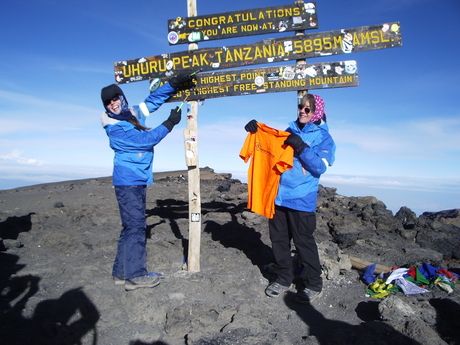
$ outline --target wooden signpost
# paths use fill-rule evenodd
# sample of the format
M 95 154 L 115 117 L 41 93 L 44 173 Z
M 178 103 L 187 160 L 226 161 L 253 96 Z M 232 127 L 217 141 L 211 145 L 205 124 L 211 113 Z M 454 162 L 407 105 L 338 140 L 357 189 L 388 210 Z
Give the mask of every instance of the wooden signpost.
M 316 4 L 314 1 L 303 3 L 297 3 L 293 5 L 289 5 L 277 7 L 270 7 L 237 11 L 185 18 L 179 17 L 168 20 L 168 41 L 170 45 L 185 43 L 191 43 L 206 40 L 212 40 L 278 32 L 312 29 L 317 28 Z
M 358 69 L 356 60 L 348 60 L 338 62 L 313 64 L 287 65 L 280 66 L 203 73 L 199 73 L 197 77 L 197 84 L 195 88 L 179 92 L 167 101 L 172 102 L 181 101 L 185 99 L 190 100 L 197 100 L 231 96 L 236 96 L 267 93 L 292 91 L 310 89 L 332 88 L 358 86 Z
M 245 10 L 201 16 L 197 16 L 196 0 L 187 0 L 188 18 L 177 17 L 168 21 L 168 42 L 172 45 L 190 42 L 188 51 L 171 53 L 120 61 L 114 64 L 115 81 L 120 84 L 159 78 L 155 84 L 159 85 L 178 73 L 202 71 L 197 75 L 197 86 L 193 89 L 180 92 L 168 101 L 176 101 L 185 100 L 190 101 L 190 110 L 187 115 L 187 126 L 184 132 L 185 158 L 188 169 L 189 199 L 189 242 L 187 268 L 190 272 L 200 271 L 201 211 L 200 178 L 198 152 L 198 100 L 212 98 L 298 90 L 298 100 L 310 89 L 356 86 L 358 82 L 357 62 L 353 60 L 313 64 L 307 64 L 305 58 L 338 55 L 370 50 L 398 47 L 403 44 L 399 22 L 390 22 L 376 25 L 337 30 L 312 34 L 304 34 L 304 30 L 317 28 L 316 2 L 305 0 L 295 0 L 294 5 Z M 251 44 L 200 49 L 195 42 L 286 31 L 296 31 L 295 36 L 267 39 Z M 296 65 L 288 65 L 224 71 L 219 70 L 258 64 L 264 64 L 289 61 L 296 60 Z
M 263 40 L 252 44 L 201 49 L 185 52 L 172 53 L 115 62 L 115 78 L 118 83 L 126 83 L 160 77 L 170 77 L 181 71 L 195 71 L 199 69 L 206 71 L 245 66 L 256 64 L 262 64 L 341 54 L 363 51 L 396 47 L 401 46 L 400 23 L 394 22 L 379 25 L 345 29 L 314 34 Z

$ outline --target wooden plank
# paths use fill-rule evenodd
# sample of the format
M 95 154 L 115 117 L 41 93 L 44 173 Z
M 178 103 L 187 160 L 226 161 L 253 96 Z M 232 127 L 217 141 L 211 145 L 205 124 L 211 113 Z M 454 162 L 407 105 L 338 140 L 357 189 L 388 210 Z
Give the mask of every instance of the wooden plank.
M 167 38 L 170 45 L 197 42 L 205 40 L 213 40 L 269 33 L 290 31 L 312 29 L 318 28 L 317 21 L 316 6 L 316 2 L 312 1 L 302 2 L 301 3 L 290 5 L 242 10 L 191 17 L 168 19 L 168 34 Z
M 268 67 L 226 71 L 199 73 L 197 76 L 197 85 L 194 89 L 182 91 L 169 99 L 168 102 L 174 102 L 186 99 L 191 100 L 198 100 L 231 96 L 237 96 L 314 89 L 334 88 L 343 87 L 352 87 L 358 85 L 358 69 L 356 60 L 346 60 L 348 61 L 326 62 L 315 64 L 286 65 L 273 67 Z M 168 79 L 164 79 L 160 85 Z
M 193 51 L 171 53 L 116 62 L 114 67 L 116 83 L 127 83 L 159 77 L 170 77 L 181 71 L 195 71 L 199 69 L 203 71 L 216 70 L 256 64 L 262 64 L 315 57 L 350 53 L 371 50 L 397 47 L 402 45 L 402 40 L 399 22 L 392 22 L 378 25 L 344 29 L 307 35 L 264 40 L 253 44 L 234 46 L 198 49 Z
M 364 269 L 374 263 L 359 258 L 357 257 L 349 256 L 353 268 L 360 270 Z M 379 264 L 376 264 L 376 267 L 374 272 L 377 274 L 389 272 L 391 271 L 391 267 Z

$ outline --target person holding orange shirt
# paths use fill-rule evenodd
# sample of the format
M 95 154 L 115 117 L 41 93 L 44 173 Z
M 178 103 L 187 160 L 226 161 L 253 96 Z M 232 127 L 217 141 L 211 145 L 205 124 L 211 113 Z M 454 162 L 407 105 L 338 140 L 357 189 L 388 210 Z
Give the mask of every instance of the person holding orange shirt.
M 294 158 L 293 167 L 281 174 L 278 190 L 275 200 L 275 212 L 273 218 L 269 219 L 269 230 L 275 262 L 273 267 L 277 278 L 266 287 L 265 292 L 269 297 L 277 297 L 288 290 L 294 279 L 294 269 L 291 256 L 291 238 L 296 248 L 302 269 L 300 275 L 301 283 L 297 292 L 299 302 L 309 303 L 321 295 L 322 287 L 321 268 L 317 246 L 313 234 L 316 228 L 316 209 L 319 178 L 334 161 L 335 157 L 335 144 L 328 130 L 324 110 L 325 104 L 323 99 L 318 95 L 308 94 L 302 98 L 298 108 L 297 119 L 290 123 L 287 130 L 290 134 L 284 142 L 294 150 Z M 256 120 L 252 120 L 245 125 L 245 131 L 255 133 L 258 129 L 258 124 Z

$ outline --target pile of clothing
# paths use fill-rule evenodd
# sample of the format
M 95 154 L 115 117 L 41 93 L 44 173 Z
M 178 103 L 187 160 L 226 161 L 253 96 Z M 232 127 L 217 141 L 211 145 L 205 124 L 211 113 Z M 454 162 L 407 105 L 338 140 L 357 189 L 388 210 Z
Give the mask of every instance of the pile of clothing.
M 367 296 L 374 298 L 384 298 L 393 293 L 401 291 L 406 295 L 418 294 L 428 292 L 428 288 L 436 286 L 444 290 L 448 293 L 452 293 L 455 286 L 459 278 L 459 275 L 444 268 L 434 266 L 428 263 L 424 263 L 418 266 L 412 266 L 408 268 L 396 268 L 387 273 L 375 274 L 376 264 L 372 264 L 366 267 L 361 278 L 367 285 Z

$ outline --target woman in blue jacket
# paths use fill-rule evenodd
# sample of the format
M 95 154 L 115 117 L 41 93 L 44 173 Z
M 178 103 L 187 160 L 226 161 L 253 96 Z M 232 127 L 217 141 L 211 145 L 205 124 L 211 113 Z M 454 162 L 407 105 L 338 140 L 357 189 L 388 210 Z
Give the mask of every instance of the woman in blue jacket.
M 294 274 L 291 253 L 291 238 L 296 248 L 302 269 L 301 279 L 302 283 L 297 295 L 301 302 L 310 302 L 320 295 L 322 287 L 321 269 L 317 247 L 313 234 L 316 227 L 316 208 L 319 178 L 334 161 L 335 155 L 335 144 L 328 131 L 324 109 L 324 101 L 319 95 L 307 94 L 302 99 L 298 107 L 298 115 L 296 121 L 291 122 L 287 131 L 293 133 L 286 139 L 285 144 L 292 146 L 294 150 L 294 164 L 292 169 L 288 170 L 281 175 L 279 187 L 275 202 L 275 213 L 273 218 L 269 220 L 269 230 L 275 262 L 274 268 L 277 278 L 266 287 L 265 292 L 269 297 L 276 297 L 288 290 L 294 279 Z M 245 127 L 246 131 L 253 132 L 257 131 L 257 122 L 253 119 Z
M 110 146 L 114 151 L 113 183 L 119 207 L 122 224 L 122 228 L 118 243 L 116 256 L 113 266 L 112 274 L 116 284 L 124 284 L 126 290 L 157 286 L 160 281 L 158 275 L 147 271 L 146 264 L 146 221 L 145 217 L 146 199 L 146 187 L 153 182 L 152 171 L 154 148 L 181 120 L 181 111 L 178 106 L 170 112 L 170 116 L 159 126 L 153 129 L 148 129 L 145 125 L 146 116 L 158 109 L 169 97 L 179 90 L 183 90 L 193 86 L 193 76 L 180 74 L 149 95 L 140 105 L 130 108 L 123 92 L 117 85 L 113 84 L 102 88 L 101 97 L 105 110 L 101 117 L 102 124 L 109 138 Z

